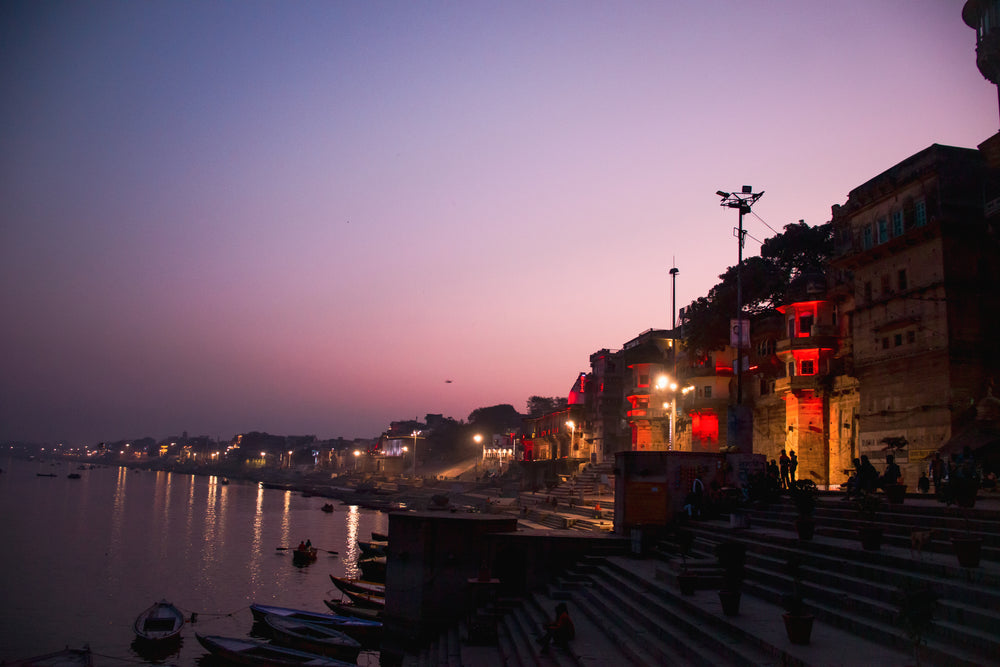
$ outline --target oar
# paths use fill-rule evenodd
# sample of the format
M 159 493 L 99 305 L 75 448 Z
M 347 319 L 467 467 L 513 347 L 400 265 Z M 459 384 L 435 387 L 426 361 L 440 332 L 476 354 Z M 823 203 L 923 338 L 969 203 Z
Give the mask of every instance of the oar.
M 333 555 L 337 555 L 340 553 L 334 550 L 330 550 L 314 547 L 312 547 L 318 551 L 322 551 Z M 280 546 L 275 549 L 278 550 L 293 550 L 293 551 L 297 549 L 297 547 L 284 547 Z

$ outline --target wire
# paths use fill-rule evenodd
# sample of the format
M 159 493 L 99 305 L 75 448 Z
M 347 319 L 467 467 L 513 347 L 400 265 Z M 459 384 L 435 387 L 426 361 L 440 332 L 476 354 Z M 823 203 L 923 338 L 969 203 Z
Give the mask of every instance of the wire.
M 772 227 L 764 220 L 757 213 L 751 209 L 751 214 L 772 231 L 775 235 L 780 235 L 780 233 Z

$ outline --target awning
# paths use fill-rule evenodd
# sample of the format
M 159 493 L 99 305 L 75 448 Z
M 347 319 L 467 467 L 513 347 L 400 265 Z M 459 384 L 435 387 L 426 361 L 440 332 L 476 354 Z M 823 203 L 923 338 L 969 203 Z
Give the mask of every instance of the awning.
M 992 422 L 976 421 L 955 435 L 940 447 L 937 451 L 944 457 L 949 457 L 953 454 L 961 454 L 967 445 L 976 456 L 980 456 L 1000 450 L 1000 428 Z

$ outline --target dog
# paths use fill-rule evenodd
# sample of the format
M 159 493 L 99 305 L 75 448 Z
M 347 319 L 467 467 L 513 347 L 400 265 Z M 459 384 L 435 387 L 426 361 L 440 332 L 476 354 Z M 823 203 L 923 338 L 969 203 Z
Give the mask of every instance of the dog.
M 914 555 L 915 551 L 921 561 L 922 559 L 925 546 L 930 543 L 933 538 L 935 530 L 915 530 L 911 532 L 911 542 L 910 547 L 911 559 Z

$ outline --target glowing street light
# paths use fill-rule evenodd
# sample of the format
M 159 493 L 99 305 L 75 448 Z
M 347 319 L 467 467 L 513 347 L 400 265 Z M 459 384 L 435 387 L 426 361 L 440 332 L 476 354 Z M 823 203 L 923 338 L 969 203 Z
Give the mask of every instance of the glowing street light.
M 573 455 L 575 440 L 575 421 L 569 420 L 565 424 L 571 428 L 571 439 L 570 456 L 574 456 Z
M 417 455 L 417 438 L 420 434 L 422 432 L 418 430 L 414 430 L 411 434 L 413 438 L 413 470 L 412 475 L 415 479 L 416 475 Z
M 354 450 L 353 454 L 355 458 L 355 471 L 357 471 L 359 463 L 359 458 L 361 455 L 361 451 L 356 449 L 357 450 Z

